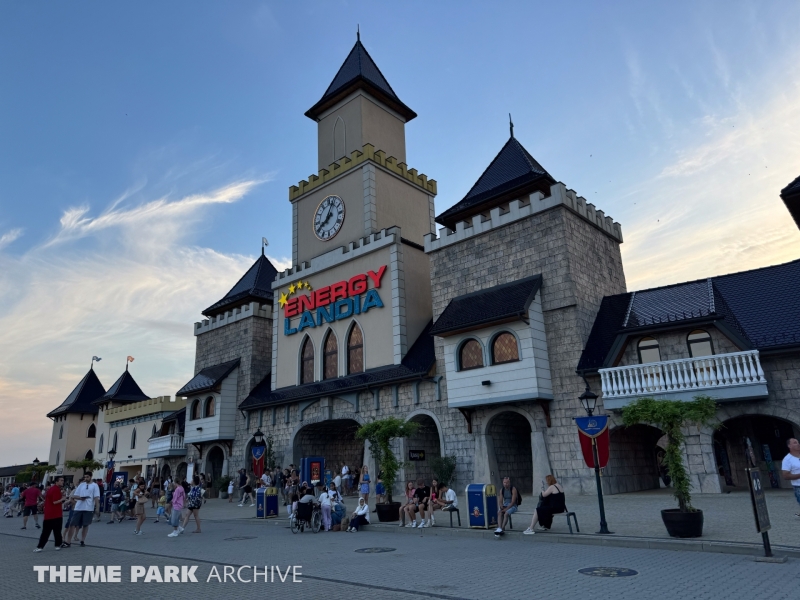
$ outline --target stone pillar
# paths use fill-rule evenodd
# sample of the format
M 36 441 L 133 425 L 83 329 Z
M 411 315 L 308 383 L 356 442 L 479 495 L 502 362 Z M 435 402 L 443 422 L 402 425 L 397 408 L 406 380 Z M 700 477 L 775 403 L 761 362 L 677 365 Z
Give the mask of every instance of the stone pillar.
M 222 476 L 229 475 L 230 475 L 229 470 L 229 459 L 225 458 L 223 462 L 222 469 L 221 474 L 222 472 Z
M 532 431 L 531 436 L 532 459 L 533 465 L 533 492 L 535 496 L 546 476 L 552 472 L 545 439 L 543 433 L 539 431 Z
M 700 431 L 695 425 L 685 429 L 685 443 L 683 451 L 684 460 L 692 487 L 691 492 L 696 493 L 722 493 L 713 448 L 712 431 Z
M 476 444 L 474 460 L 473 480 L 466 483 L 483 483 L 487 484 L 492 483 L 499 484 L 496 480 L 498 476 L 498 468 L 494 445 L 491 435 L 485 434 L 479 434 L 475 436 L 476 438 Z

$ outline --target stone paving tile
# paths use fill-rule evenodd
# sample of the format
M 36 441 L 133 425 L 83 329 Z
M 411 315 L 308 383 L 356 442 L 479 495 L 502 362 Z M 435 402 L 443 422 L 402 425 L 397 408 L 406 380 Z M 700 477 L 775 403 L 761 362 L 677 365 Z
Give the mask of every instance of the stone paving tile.
M 651 598 L 743 598 L 757 595 L 775 600 L 797 598 L 796 560 L 785 564 L 763 564 L 744 556 L 565 544 L 525 543 L 509 538 L 498 541 L 477 536 L 457 538 L 447 536 L 395 535 L 378 530 L 357 533 L 293 533 L 279 522 L 224 518 L 229 508 L 209 502 L 206 506 L 202 534 L 187 533 L 176 539 L 167 538 L 168 525 L 147 523 L 144 536 L 134 536 L 128 522 L 118 525 L 94 524 L 90 530 L 87 547 L 53 551 L 51 544 L 42 554 L 33 554 L 37 530 L 20 531 L 17 519 L 0 520 L 0 554 L 6 592 L 27 597 L 100 598 L 122 588 L 107 584 L 37 584 L 32 565 L 122 565 L 125 574 L 130 566 L 199 564 L 198 573 L 203 580 L 212 565 L 302 565 L 304 583 L 279 588 L 280 592 L 301 593 L 308 598 L 334 597 L 357 598 L 485 598 L 502 592 L 503 598 L 613 598 L 644 600 Z M 171 584 L 168 594 L 163 586 L 141 589 L 160 596 L 180 598 L 218 592 L 217 583 Z M 578 569 L 597 566 L 626 567 L 640 572 L 631 578 L 594 578 L 577 573 Z M 227 584 L 224 593 L 249 598 L 275 592 L 277 584 Z M 366 547 L 392 547 L 396 551 L 378 554 L 357 554 L 354 550 Z

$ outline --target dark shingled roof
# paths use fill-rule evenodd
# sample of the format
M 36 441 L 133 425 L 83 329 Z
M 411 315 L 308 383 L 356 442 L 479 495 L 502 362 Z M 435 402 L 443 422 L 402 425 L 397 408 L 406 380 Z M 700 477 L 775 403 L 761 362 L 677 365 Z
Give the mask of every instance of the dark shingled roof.
M 97 414 L 98 410 L 97 406 L 92 404 L 96 400 L 104 395 L 106 391 L 96 375 L 92 368 L 91 368 L 75 388 L 59 407 L 47 414 L 48 418 L 70 413 Z
M 209 367 L 204 368 L 180 389 L 175 396 L 183 396 L 211 390 L 234 370 L 240 363 L 240 358 L 235 359 L 235 360 Z
M 542 280 L 541 274 L 459 296 L 451 300 L 431 329 L 431 335 L 443 337 L 459 332 L 475 329 L 495 323 L 506 322 L 526 317 L 530 305 L 541 286 Z
M 201 312 L 206 316 L 210 317 L 252 300 L 271 303 L 273 299 L 272 283 L 277 275 L 277 270 L 263 253 L 245 274 L 223 298 Z
M 338 102 L 358 88 L 363 88 L 378 99 L 400 114 L 408 121 L 416 117 L 416 113 L 403 103 L 396 94 L 361 42 L 359 38 L 342 65 L 321 99 L 304 114 L 315 121 L 320 114 Z
M 430 371 L 435 362 L 434 342 L 430 334 L 432 323 L 429 323 L 411 347 L 400 365 L 389 365 L 368 370 L 357 374 L 296 386 L 285 387 L 271 392 L 271 377 L 269 373 L 240 405 L 239 409 L 251 409 L 272 405 L 365 390 L 370 387 L 377 387 L 420 378 Z
M 535 188 L 548 195 L 550 186 L 556 182 L 552 177 L 527 151 L 512 135 L 464 198 L 456 204 L 439 215 L 435 221 L 453 229 L 456 222 L 463 220 L 489 208 L 492 201 L 505 199 L 510 195 L 521 192 L 525 188 Z
M 785 188 L 781 192 L 781 197 L 794 220 L 798 227 L 800 227 L 800 177 L 798 177 Z
M 126 404 L 137 402 L 151 398 L 145 394 L 138 385 L 130 373 L 127 368 L 118 379 L 103 396 L 95 400 L 94 404 L 100 404 L 108 402 L 114 402 Z
M 742 342 L 757 350 L 776 349 L 787 346 L 800 346 L 800 273 L 800 259 L 789 263 L 658 288 L 606 297 L 603 300 L 578 366 L 578 372 L 591 371 L 603 367 L 617 338 L 631 331 L 642 332 L 650 329 L 702 320 L 720 322 L 741 338 Z
M 183 433 L 185 430 L 186 407 L 171 413 L 163 418 L 162 421 L 162 435 L 167 435 L 163 432 L 169 430 L 163 426 L 167 425 L 168 426 L 170 422 L 176 422 L 176 432 Z

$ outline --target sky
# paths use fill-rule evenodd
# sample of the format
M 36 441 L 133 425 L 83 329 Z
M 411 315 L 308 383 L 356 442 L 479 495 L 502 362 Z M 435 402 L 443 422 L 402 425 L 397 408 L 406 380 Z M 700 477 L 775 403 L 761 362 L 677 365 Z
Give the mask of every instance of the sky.
M 290 265 L 291 211 L 287 188 L 316 171 L 316 125 L 303 115 L 322 95 L 354 43 L 356 32 L 400 98 L 420 115 L 406 127 L 408 165 L 438 181 L 438 213 L 462 198 L 506 141 L 511 112 L 517 138 L 550 173 L 622 225 L 624 264 L 629 291 L 800 259 L 800 234 L 779 198 L 779 191 L 800 174 L 800 5 L 796 2 L 470 2 L 405 2 L 400 5 L 329 0 L 325 2 L 29 2 L 0 0 L 0 291 L 0 466 L 47 459 L 52 424 L 44 415 L 60 404 L 88 369 L 92 355 L 103 357 L 95 369 L 106 388 L 122 373 L 127 355 L 135 356 L 131 371 L 148 396 L 171 395 L 193 375 L 194 345 L 192 326 L 204 308 L 222 297 L 259 255 L 262 235 L 269 239 L 268 255 L 280 270 Z

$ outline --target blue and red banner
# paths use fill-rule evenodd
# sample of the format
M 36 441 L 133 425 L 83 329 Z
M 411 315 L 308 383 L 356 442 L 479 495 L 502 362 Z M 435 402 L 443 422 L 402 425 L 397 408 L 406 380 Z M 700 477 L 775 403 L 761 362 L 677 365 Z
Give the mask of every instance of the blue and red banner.
M 264 461 L 265 457 L 266 445 L 259 446 L 253 446 L 251 451 L 253 459 L 253 470 L 257 478 L 259 478 L 263 475 L 264 471 Z
M 609 416 L 592 416 L 590 417 L 576 417 L 575 421 L 578 428 L 580 442 L 584 460 L 589 468 L 595 468 L 592 445 L 596 443 L 599 467 L 603 468 L 608 464 L 610 449 L 610 441 L 608 425 Z

